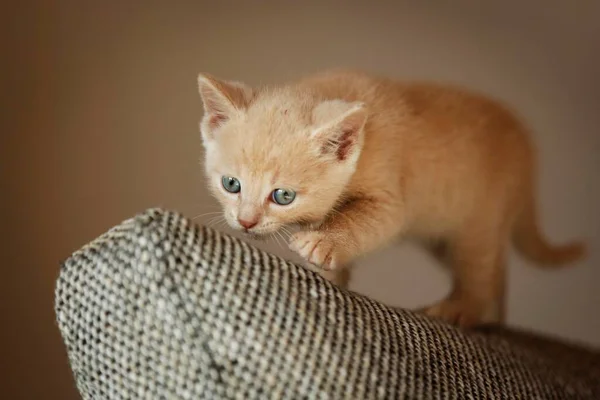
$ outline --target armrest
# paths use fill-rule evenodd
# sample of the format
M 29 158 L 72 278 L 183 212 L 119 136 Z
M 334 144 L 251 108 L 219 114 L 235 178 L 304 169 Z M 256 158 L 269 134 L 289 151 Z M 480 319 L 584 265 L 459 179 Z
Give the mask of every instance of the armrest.
M 73 254 L 63 265 L 57 281 L 55 307 L 57 320 L 77 386 L 84 399 L 221 399 L 230 398 L 253 399 L 314 399 L 498 398 L 600 398 L 600 356 L 583 350 L 589 357 L 585 370 L 573 369 L 580 357 L 574 357 L 572 366 L 536 348 L 486 333 L 470 333 L 407 311 L 395 309 L 358 294 L 337 288 L 314 273 L 240 241 L 205 227 L 194 226 L 191 221 L 176 213 L 152 209 L 118 225 Z

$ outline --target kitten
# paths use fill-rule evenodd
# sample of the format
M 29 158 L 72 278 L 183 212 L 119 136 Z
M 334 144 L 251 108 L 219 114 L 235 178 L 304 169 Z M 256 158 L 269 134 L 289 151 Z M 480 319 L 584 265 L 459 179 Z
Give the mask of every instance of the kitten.
M 422 310 L 427 314 L 464 326 L 477 325 L 487 319 L 502 320 L 507 246 L 512 241 L 525 256 L 542 265 L 553 266 L 577 260 L 584 254 L 584 245 L 579 242 L 557 247 L 548 243 L 538 228 L 535 196 L 536 192 L 535 153 L 525 126 L 504 106 L 486 97 L 455 87 L 426 83 L 405 84 L 355 71 L 329 71 L 276 87 L 252 88 L 242 83 L 220 80 L 208 75 L 199 75 L 199 89 L 205 112 L 200 126 L 206 154 L 205 165 L 211 191 L 223 207 L 225 218 L 232 227 L 254 235 L 268 235 L 293 224 L 300 224 L 305 228 L 292 236 L 288 245 L 309 263 L 320 268 L 328 278 L 343 285 L 348 281 L 348 268 L 353 260 L 400 238 L 418 239 L 441 261 L 453 268 L 455 286 L 447 298 Z

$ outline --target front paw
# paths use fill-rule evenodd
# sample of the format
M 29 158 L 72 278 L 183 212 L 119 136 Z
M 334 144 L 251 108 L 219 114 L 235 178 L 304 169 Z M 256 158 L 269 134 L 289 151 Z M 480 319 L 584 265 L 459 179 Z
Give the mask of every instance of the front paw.
M 341 264 L 341 255 L 333 238 L 325 233 L 314 231 L 298 232 L 290 238 L 289 248 L 297 253 L 309 263 L 328 271 L 335 270 Z

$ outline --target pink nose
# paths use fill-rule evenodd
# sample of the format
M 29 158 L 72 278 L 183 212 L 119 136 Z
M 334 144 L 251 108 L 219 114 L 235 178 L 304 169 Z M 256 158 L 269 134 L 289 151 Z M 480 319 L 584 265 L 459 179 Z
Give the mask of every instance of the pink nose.
M 238 219 L 239 224 L 244 228 L 247 230 L 248 230 L 257 225 L 258 221 L 259 220 L 246 221 L 248 220 Z

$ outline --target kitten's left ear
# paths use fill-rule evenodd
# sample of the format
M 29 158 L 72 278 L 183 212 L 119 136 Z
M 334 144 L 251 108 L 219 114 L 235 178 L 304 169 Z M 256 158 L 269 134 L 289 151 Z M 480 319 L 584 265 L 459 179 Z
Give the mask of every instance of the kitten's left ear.
M 349 103 L 341 100 L 333 100 L 329 101 L 325 101 L 315 108 L 313 115 L 317 128 L 311 135 L 317 142 L 321 154 L 325 156 L 335 157 L 336 161 L 344 161 L 350 159 L 356 161 L 362 148 L 363 140 L 363 130 L 367 120 L 368 112 L 364 103 L 358 102 Z
M 213 132 L 227 122 L 234 115 L 247 107 L 253 96 L 253 90 L 248 86 L 239 82 L 220 80 L 207 74 L 200 74 L 198 77 L 198 83 L 199 91 L 204 107 L 204 116 L 201 125 L 202 134 L 205 139 L 213 137 Z

